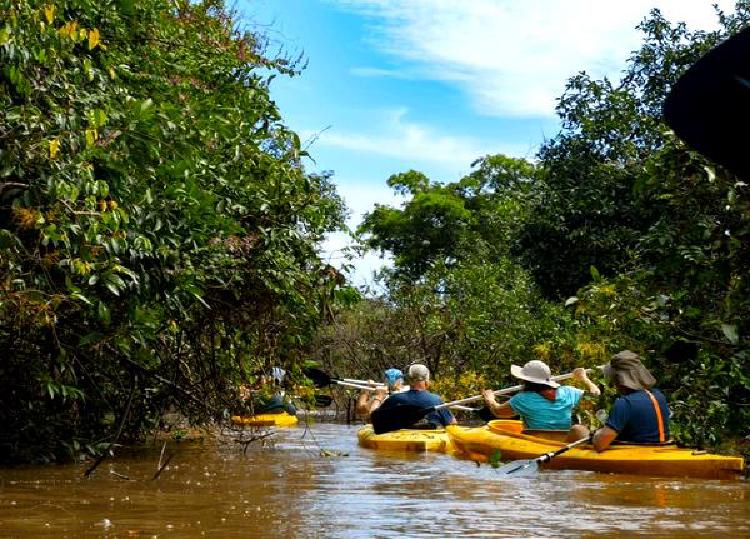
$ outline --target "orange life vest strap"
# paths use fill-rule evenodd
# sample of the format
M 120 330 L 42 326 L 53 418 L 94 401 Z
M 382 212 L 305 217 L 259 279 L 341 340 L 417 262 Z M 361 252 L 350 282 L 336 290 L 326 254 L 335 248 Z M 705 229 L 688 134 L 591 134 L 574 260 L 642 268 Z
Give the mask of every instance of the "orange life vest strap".
M 666 443 L 665 428 L 663 418 L 660 407 L 657 400 L 653 394 L 647 390 L 645 390 L 651 401 L 656 415 L 658 427 L 659 435 L 659 443 Z

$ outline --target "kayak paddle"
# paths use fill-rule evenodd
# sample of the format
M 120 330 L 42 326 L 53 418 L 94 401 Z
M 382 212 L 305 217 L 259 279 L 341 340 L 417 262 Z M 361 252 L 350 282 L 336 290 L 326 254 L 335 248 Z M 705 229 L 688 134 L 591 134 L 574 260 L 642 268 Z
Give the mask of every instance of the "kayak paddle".
M 303 374 L 312 380 L 315 386 L 319 388 L 327 387 L 334 384 L 341 385 L 345 387 L 349 387 L 363 389 L 370 389 L 385 388 L 387 385 L 380 383 L 375 383 L 375 387 L 374 387 L 366 381 L 356 381 L 352 379 L 342 379 L 336 378 L 321 370 L 316 368 L 309 367 L 303 369 Z
M 556 450 L 544 454 L 534 459 L 514 461 L 507 464 L 499 468 L 497 472 L 502 475 L 531 475 L 537 473 L 541 464 L 548 462 L 553 458 L 575 447 L 584 443 L 590 442 L 590 436 L 571 443 Z
M 398 404 L 393 406 L 381 407 L 372 412 L 370 417 L 375 434 L 379 434 L 411 427 L 429 413 L 441 409 L 483 400 L 483 395 L 478 395 L 426 408 L 409 404 Z M 509 395 L 522 390 L 525 385 L 518 385 L 494 391 L 495 396 Z M 560 381 L 573 378 L 572 372 L 551 377 L 552 381 Z M 587 374 L 603 369 L 603 365 L 593 369 L 587 369 Z

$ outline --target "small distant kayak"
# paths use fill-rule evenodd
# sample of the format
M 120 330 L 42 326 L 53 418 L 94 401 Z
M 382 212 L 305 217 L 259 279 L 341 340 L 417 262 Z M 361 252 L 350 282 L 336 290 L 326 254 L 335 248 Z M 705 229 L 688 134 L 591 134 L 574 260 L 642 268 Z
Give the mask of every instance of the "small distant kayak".
M 236 425 L 245 426 L 292 426 L 298 423 L 298 418 L 294 415 L 283 412 L 285 413 L 273 414 L 260 414 L 252 416 L 242 416 L 236 415 L 231 417 L 231 422 Z
M 601 472 L 673 477 L 686 477 L 716 479 L 738 479 L 744 470 L 744 458 L 702 453 L 690 449 L 679 448 L 675 445 L 643 445 L 615 444 L 609 449 L 598 454 L 589 444 L 576 447 L 545 464 L 545 468 L 587 470 Z M 525 434 L 509 428 L 497 421 L 491 421 L 488 425 L 478 428 L 468 428 L 450 425 L 446 429 L 457 456 L 485 462 L 499 450 L 501 460 L 519 460 L 536 458 L 543 454 L 563 447 L 563 442 Z
M 372 425 L 366 425 L 358 431 L 358 440 L 360 446 L 371 449 L 387 451 L 412 452 L 433 452 L 450 453 L 454 450 L 446 430 L 440 429 L 431 430 L 417 429 L 404 429 L 381 434 L 375 434 Z M 516 428 L 520 433 L 521 427 L 521 421 L 501 421 L 507 424 L 507 428 Z

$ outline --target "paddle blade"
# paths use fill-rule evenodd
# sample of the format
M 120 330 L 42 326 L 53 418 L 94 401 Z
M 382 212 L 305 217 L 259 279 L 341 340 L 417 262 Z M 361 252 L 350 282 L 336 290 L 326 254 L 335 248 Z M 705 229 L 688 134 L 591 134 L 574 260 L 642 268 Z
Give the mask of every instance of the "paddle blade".
M 497 473 L 504 475 L 511 475 L 524 476 L 536 474 L 539 470 L 539 463 L 535 460 L 523 460 L 519 461 L 513 461 L 497 469 Z
M 332 384 L 332 380 L 330 376 L 325 372 L 316 368 L 308 367 L 303 369 L 303 374 L 307 377 L 312 380 L 314 385 L 318 388 L 328 387 Z
M 414 405 L 404 404 L 400 404 L 393 406 L 388 406 L 385 404 L 371 413 L 370 418 L 375 434 L 381 434 L 397 430 L 409 428 L 419 421 L 432 410 L 434 410 L 434 407 L 424 408 Z
M 314 397 L 315 405 L 316 407 L 323 408 L 327 407 L 331 405 L 333 401 L 332 397 L 329 395 L 316 394 Z

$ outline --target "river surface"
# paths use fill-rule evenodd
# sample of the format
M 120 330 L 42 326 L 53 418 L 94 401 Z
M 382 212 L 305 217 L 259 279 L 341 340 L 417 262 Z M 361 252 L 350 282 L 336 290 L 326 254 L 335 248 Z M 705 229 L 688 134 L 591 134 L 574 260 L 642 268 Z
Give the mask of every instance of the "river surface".
M 710 536 L 750 537 L 750 484 L 746 481 L 723 482 L 608 475 L 575 471 L 546 471 L 530 478 L 499 478 L 492 468 L 438 454 L 389 455 L 357 447 L 355 426 L 328 423 L 278 430 L 267 448 L 251 443 L 246 452 L 230 438 L 210 442 L 169 443 L 164 456 L 176 453 L 157 481 L 152 479 L 159 462 L 161 446 L 128 452 L 104 462 L 88 480 L 83 478 L 84 465 L 61 465 L 0 470 L 0 537 L 69 537 L 92 536 L 121 537 L 331 537 L 354 538 L 385 537 L 579 537 L 600 535 L 628 537 L 637 534 L 677 537 Z

